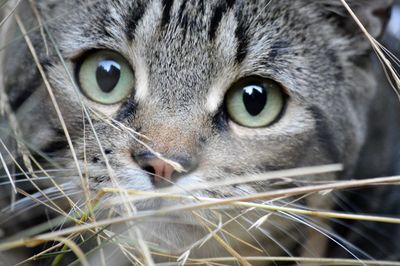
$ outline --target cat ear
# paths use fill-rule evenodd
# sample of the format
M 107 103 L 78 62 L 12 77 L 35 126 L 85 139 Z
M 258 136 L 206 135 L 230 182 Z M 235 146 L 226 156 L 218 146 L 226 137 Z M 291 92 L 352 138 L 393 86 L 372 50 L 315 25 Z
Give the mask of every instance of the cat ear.
M 348 0 L 346 1 L 352 10 L 363 24 L 370 34 L 374 37 L 379 37 L 382 33 L 390 16 L 390 10 L 394 0 Z M 324 6 L 325 11 L 330 14 L 330 16 L 334 15 L 338 21 L 340 26 L 347 31 L 348 34 L 355 34 L 356 32 L 360 32 L 358 27 L 354 20 L 341 2 L 342 1 L 322 0 L 320 1 Z

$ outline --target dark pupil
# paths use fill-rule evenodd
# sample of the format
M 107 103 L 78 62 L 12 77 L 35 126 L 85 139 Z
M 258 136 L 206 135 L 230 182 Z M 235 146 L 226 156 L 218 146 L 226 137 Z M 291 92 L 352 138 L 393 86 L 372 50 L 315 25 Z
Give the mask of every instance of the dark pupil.
M 250 115 L 255 116 L 259 115 L 265 107 L 265 106 L 267 102 L 267 92 L 265 88 L 261 86 L 255 85 L 251 85 L 244 88 L 243 89 L 243 101 L 246 109 Z
M 119 81 L 121 72 L 120 71 L 120 65 L 116 62 L 112 60 L 103 60 L 99 62 L 96 72 L 96 79 L 98 84 L 100 88 L 103 92 L 108 93 L 112 91 L 115 88 Z

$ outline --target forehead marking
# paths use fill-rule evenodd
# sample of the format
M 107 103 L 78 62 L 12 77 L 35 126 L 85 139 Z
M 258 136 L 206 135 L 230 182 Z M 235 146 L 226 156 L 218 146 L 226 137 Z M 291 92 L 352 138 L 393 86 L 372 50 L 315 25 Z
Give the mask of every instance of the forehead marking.
M 236 29 L 235 34 L 238 44 L 237 49 L 236 59 L 237 63 L 241 63 L 247 55 L 249 42 L 249 38 L 247 35 L 247 26 L 245 26 L 245 21 L 244 23 L 243 19 L 240 14 L 236 14 L 236 16 L 237 20 L 238 20 Z
M 128 9 L 128 12 L 126 20 L 126 31 L 127 39 L 131 41 L 134 37 L 136 29 L 136 28 L 142 17 L 144 15 L 148 5 L 148 1 L 134 1 Z
M 235 2 L 235 0 L 224 0 L 226 1 L 219 5 L 214 9 L 214 11 L 210 21 L 210 26 L 208 35 L 210 40 L 214 40 L 217 31 L 219 27 L 221 21 L 225 13 L 229 11 L 230 7 L 231 9 Z
M 174 0 L 162 0 L 162 7 L 163 9 L 161 23 L 161 27 L 164 27 L 169 23 L 170 19 L 170 14 L 172 6 L 173 6 Z

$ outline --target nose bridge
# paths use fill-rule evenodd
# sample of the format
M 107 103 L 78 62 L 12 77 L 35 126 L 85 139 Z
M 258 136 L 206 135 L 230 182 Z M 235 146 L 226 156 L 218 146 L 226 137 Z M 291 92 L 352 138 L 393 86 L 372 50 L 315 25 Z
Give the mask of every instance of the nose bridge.
M 151 97 L 159 98 L 159 100 L 165 106 L 170 106 L 177 109 L 196 103 L 198 99 L 206 94 L 205 88 L 209 85 L 210 77 L 213 72 L 213 66 L 211 58 L 210 49 L 207 49 L 208 45 L 208 39 L 204 44 L 201 38 L 191 36 L 187 36 L 186 42 L 181 42 L 179 38 L 171 38 L 167 35 L 163 41 L 154 43 L 154 48 L 147 51 L 146 57 L 148 61 L 148 87 Z M 191 41 L 188 41 L 192 38 L 196 38 Z
M 177 163 L 182 167 L 184 172 L 189 172 L 193 170 L 197 167 L 198 160 L 197 155 L 197 140 L 196 133 L 188 128 L 187 126 L 185 127 L 179 123 L 173 123 L 165 119 L 164 123 L 149 123 L 146 128 L 143 128 L 141 133 L 145 135 L 147 139 L 146 143 L 153 151 L 142 145 L 133 150 L 132 151 L 132 156 L 138 165 L 149 174 L 154 185 L 158 186 L 171 184 L 173 178 L 181 175 L 180 171 L 174 168 L 174 165 L 169 162 L 171 161 Z M 163 158 L 159 157 L 158 154 L 162 156 Z
M 183 145 L 185 141 L 180 134 L 180 131 L 172 128 L 160 127 L 153 131 L 147 132 L 143 132 L 143 133 L 149 141 L 148 142 L 150 147 L 157 152 L 165 156 L 171 155 L 180 151 L 187 148 Z
M 182 118 L 178 119 L 164 117 L 161 119 L 157 119 L 157 122 L 152 123 L 148 123 L 146 127 L 142 128 L 141 133 L 148 139 L 148 143 L 151 148 L 156 151 L 167 157 L 172 157 L 177 154 L 185 154 L 185 156 L 191 155 L 195 152 L 197 145 L 197 132 L 193 130 L 189 123 L 183 123 Z

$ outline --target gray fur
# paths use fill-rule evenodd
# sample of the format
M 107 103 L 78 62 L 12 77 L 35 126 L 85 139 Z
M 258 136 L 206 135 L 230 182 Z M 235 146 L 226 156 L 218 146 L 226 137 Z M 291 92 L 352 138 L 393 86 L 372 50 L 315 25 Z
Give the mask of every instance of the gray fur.
M 371 65 L 369 44 L 342 6 L 331 1 L 286 0 L 256 1 L 198 1 L 180 0 L 56 1 L 45 0 L 36 2 L 51 35 L 44 40 L 37 30 L 37 23 L 28 3 L 22 3 L 18 11 L 24 18 L 25 25 L 34 29 L 30 34 L 55 94 L 81 164 L 86 155 L 89 172 L 88 184 L 94 196 L 100 188 L 114 186 L 106 167 L 106 161 L 87 120 L 83 116 L 81 101 L 91 110 L 109 115 L 124 126 L 148 137 L 149 141 L 140 139 L 166 158 L 182 163 L 187 172 L 175 175 L 173 188 L 181 193 L 179 186 L 200 184 L 274 170 L 342 162 L 345 168 L 344 173 L 302 177 L 299 181 L 323 181 L 352 178 L 356 168 L 379 174 L 385 172 L 386 166 L 380 165 L 365 168 L 364 162 L 374 161 L 388 152 L 392 143 L 390 138 L 386 138 L 393 118 L 382 113 L 385 102 L 378 101 L 386 92 L 382 92 Z M 70 151 L 65 144 L 58 148 L 54 143 L 65 143 L 65 137 L 47 92 L 24 41 L 18 40 L 3 51 L 2 68 L 3 85 L 21 126 L 25 140 L 33 150 L 48 151 L 52 162 L 69 169 L 75 169 Z M 136 82 L 131 98 L 112 109 L 92 102 L 80 93 L 75 81 L 70 79 L 68 72 L 73 75 L 80 56 L 92 49 L 110 49 L 123 55 L 133 68 Z M 251 129 L 237 125 L 227 119 L 222 109 L 225 93 L 236 80 L 247 76 L 260 76 L 273 79 L 284 87 L 288 96 L 285 112 L 279 121 L 267 128 Z M 122 188 L 150 191 L 157 189 L 150 181 L 150 177 L 141 170 L 134 156 L 149 151 L 126 130 L 121 130 L 92 114 L 92 121 L 116 180 Z M 147 240 L 155 243 L 172 254 L 178 255 L 208 233 L 189 212 L 159 220 L 149 221 L 138 226 Z M 254 237 L 264 246 L 268 255 L 288 255 L 273 239 L 292 251 L 305 238 L 300 231 L 306 228 L 287 218 L 275 215 L 265 223 L 263 230 L 255 230 Z M 269 181 L 196 191 L 194 195 L 216 197 L 240 196 L 296 184 L 275 185 Z M 349 1 L 374 36 L 381 34 L 384 23 L 373 11 L 389 8 L 389 1 Z M 382 117 L 380 142 L 383 148 L 375 152 L 380 155 L 362 159 L 369 152 L 365 144 L 376 128 L 371 120 L 371 110 L 377 110 Z M 219 245 L 210 241 L 204 248 L 193 250 L 193 256 L 216 256 L 227 255 Z M 138 202 L 138 210 L 165 207 L 178 204 L 171 200 Z M 255 241 L 236 224 L 231 226 L 245 241 Z M 73 182 L 79 191 L 81 185 L 76 170 L 66 179 Z M 330 198 L 321 196 L 319 206 L 327 209 L 331 208 Z M 66 71 L 50 38 L 55 38 L 68 71 Z M 218 218 L 210 211 L 203 211 L 203 215 L 218 224 Z M 252 212 L 246 218 L 254 222 L 261 217 L 259 213 Z M 243 255 L 251 254 L 230 238 L 232 247 L 243 250 Z M 26 100 L 19 100 L 28 91 L 32 92 Z M 50 51 L 45 50 L 44 41 L 49 44 Z M 8 34 L 16 28 L 11 25 Z

